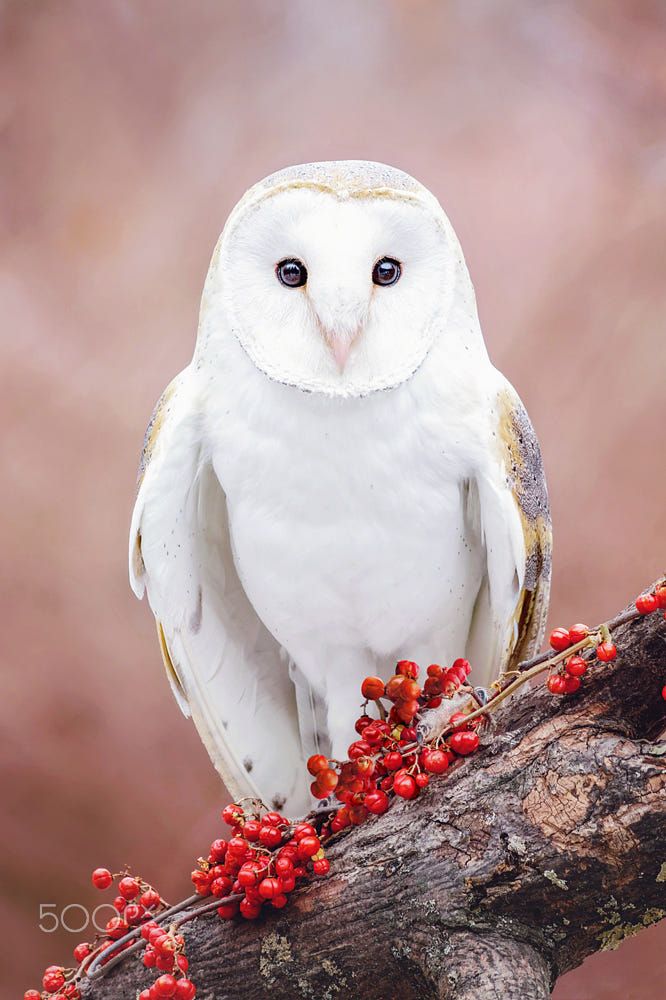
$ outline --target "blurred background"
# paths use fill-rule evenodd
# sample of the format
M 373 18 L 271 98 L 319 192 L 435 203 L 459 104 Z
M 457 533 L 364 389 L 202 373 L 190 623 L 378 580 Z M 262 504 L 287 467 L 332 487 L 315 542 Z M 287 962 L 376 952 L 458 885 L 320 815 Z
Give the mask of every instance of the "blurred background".
M 4 997 L 21 996 L 47 963 L 63 961 L 83 934 L 39 932 L 39 904 L 97 904 L 88 880 L 93 866 L 130 864 L 172 899 L 188 893 L 190 864 L 219 830 L 218 809 L 228 800 L 191 725 L 180 714 L 165 681 L 149 609 L 135 601 L 127 584 L 126 549 L 136 464 L 145 425 L 159 392 L 192 355 L 200 292 L 212 247 L 231 207 L 253 181 L 290 162 L 347 157 L 385 160 L 414 174 L 437 194 L 452 219 L 467 255 L 491 356 L 522 394 L 541 439 L 551 492 L 556 539 L 552 623 L 607 617 L 666 568 L 662 540 L 664 492 L 663 406 L 666 371 L 666 5 L 660 0 L 525 3 L 520 0 L 340 0 L 335 3 L 198 0 L 0 0 L 0 346 L 2 625 L 0 632 L 3 820 L 0 829 Z M 655 1000 L 662 996 L 666 926 L 646 931 L 614 953 L 595 956 L 557 985 L 556 1000 Z M 67 922 L 79 927 L 82 913 L 71 910 Z

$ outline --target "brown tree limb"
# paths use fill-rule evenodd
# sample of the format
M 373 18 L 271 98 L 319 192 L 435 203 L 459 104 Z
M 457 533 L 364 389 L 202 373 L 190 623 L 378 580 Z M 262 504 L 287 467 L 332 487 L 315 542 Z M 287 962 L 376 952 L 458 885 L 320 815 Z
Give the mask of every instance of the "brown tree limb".
M 620 625 L 613 635 L 620 655 L 612 665 L 593 665 L 577 694 L 558 699 L 540 685 L 526 689 L 499 709 L 483 740 L 485 748 L 430 785 L 417 802 L 396 801 L 388 813 L 346 833 L 326 851 L 332 865 L 331 875 L 292 894 L 288 907 L 251 923 L 222 924 L 215 916 L 198 918 L 184 929 L 199 1000 L 293 1000 L 300 997 L 315 1000 L 473 1000 L 540 1000 L 549 996 L 556 977 L 580 964 L 592 952 L 615 947 L 621 940 L 666 915 L 666 760 L 652 744 L 666 726 L 666 704 L 660 694 L 666 679 L 666 623 L 661 612 Z M 132 958 L 86 989 L 86 998 L 133 998 L 155 977 Z

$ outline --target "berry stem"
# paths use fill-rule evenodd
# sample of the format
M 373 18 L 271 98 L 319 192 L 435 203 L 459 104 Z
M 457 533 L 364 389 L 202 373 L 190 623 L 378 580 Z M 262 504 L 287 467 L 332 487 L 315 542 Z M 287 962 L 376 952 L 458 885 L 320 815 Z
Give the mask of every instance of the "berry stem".
M 88 977 L 92 979 L 100 977 L 105 973 L 126 955 L 146 945 L 142 939 L 130 948 L 124 949 L 108 961 L 102 966 L 102 962 L 109 956 L 113 956 L 119 947 L 135 939 L 141 932 L 141 925 L 138 925 L 122 937 L 112 943 L 96 955 L 87 970 Z M 156 914 L 152 918 L 156 924 L 160 924 L 169 917 L 191 906 L 202 898 L 198 893 L 193 895 L 166 910 Z
M 221 898 L 217 898 L 213 901 L 197 907 L 186 913 L 180 917 L 170 925 L 170 932 L 174 933 L 178 928 L 190 920 L 195 919 L 202 915 L 215 912 L 222 905 L 242 900 L 245 894 L 237 893 Z

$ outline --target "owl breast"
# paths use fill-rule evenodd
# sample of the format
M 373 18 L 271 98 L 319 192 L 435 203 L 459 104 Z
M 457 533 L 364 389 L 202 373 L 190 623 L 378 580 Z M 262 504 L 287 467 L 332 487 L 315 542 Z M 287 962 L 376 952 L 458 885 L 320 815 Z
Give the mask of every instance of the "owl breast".
M 463 654 L 474 603 L 485 568 L 485 556 L 464 515 L 465 469 L 459 429 L 446 436 L 447 415 L 440 407 L 433 411 L 416 382 L 363 399 L 342 400 L 319 398 L 255 378 L 255 372 L 227 387 L 233 399 L 213 418 L 213 462 L 227 498 L 232 546 L 238 573 L 249 598 L 266 626 L 297 662 L 305 651 L 340 649 L 368 650 L 379 662 L 403 656 L 445 660 Z

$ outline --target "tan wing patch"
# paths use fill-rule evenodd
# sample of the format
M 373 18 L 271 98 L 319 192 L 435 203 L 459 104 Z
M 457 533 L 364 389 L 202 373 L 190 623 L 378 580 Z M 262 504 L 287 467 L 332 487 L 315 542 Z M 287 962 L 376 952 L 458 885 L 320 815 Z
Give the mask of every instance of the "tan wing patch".
M 156 618 L 156 624 L 160 649 L 166 673 L 173 688 L 180 693 L 184 701 L 187 702 L 185 692 L 169 652 L 162 624 Z
M 520 516 L 526 552 L 525 578 L 523 591 L 515 613 L 517 638 L 509 658 L 508 669 L 529 656 L 540 646 L 545 626 L 549 600 L 552 556 L 552 527 L 546 482 L 539 443 L 526 411 L 518 397 L 507 390 L 501 393 L 498 399 L 499 419 L 499 432 L 508 486 L 511 490 Z
M 137 492 L 140 487 L 153 454 L 159 434 L 169 411 L 169 405 L 175 393 L 177 379 L 174 379 L 166 388 L 158 399 L 146 429 L 137 475 Z

